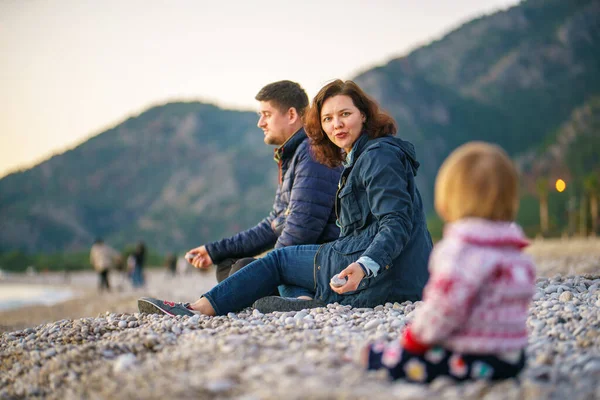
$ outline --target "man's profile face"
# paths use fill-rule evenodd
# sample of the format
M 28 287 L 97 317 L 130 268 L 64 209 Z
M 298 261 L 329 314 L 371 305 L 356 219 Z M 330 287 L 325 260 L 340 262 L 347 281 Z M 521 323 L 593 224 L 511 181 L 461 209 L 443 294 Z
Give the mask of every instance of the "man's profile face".
M 274 105 L 271 101 L 259 101 L 259 119 L 257 125 L 264 133 L 264 140 L 265 144 L 278 146 L 283 144 L 288 138 L 288 132 L 290 124 L 287 113 L 282 113 L 279 108 Z

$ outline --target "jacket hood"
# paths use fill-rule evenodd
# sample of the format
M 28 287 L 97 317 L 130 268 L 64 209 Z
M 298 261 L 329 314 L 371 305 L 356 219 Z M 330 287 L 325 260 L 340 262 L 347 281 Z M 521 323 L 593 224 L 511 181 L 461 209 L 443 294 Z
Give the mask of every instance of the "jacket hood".
M 405 154 L 410 163 L 414 176 L 417 176 L 417 171 L 420 165 L 416 158 L 416 152 L 413 144 L 409 142 L 393 136 L 391 136 L 382 138 L 384 141 L 400 148 Z
M 414 176 L 417 176 L 417 171 L 420 165 L 416 158 L 416 152 L 413 144 L 394 136 L 386 136 L 371 140 L 364 132 L 355 143 L 353 151 L 353 160 L 357 159 L 359 154 L 376 143 L 386 143 L 400 149 L 409 161 Z
M 514 222 L 494 221 L 478 218 L 465 218 L 446 225 L 444 232 L 444 237 L 457 237 L 465 242 L 487 246 L 511 246 L 521 248 L 527 247 L 529 243 L 520 226 Z

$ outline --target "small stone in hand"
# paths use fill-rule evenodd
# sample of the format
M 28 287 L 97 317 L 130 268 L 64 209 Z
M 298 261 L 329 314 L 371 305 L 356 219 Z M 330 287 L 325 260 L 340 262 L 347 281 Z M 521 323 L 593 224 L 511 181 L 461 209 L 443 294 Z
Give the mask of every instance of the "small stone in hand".
M 335 287 L 340 287 L 345 285 L 347 281 L 347 278 L 341 278 L 340 279 L 339 274 L 337 274 L 333 276 L 330 281 L 331 285 Z

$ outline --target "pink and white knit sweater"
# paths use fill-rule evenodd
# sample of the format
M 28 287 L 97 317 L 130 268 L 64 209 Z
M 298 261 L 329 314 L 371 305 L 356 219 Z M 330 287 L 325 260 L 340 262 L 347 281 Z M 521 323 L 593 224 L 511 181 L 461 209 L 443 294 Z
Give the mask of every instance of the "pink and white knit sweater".
M 531 258 L 521 251 L 528 243 L 520 227 L 516 223 L 496 222 L 482 219 L 468 218 L 447 225 L 444 231 L 444 239 L 435 246 L 429 262 L 430 278 L 424 290 L 424 303 L 416 310 L 414 320 L 403 336 L 407 348 L 426 348 L 435 344 L 456 352 L 476 354 L 494 354 L 520 350 L 527 345 L 526 322 L 529 304 L 535 289 L 535 267 Z

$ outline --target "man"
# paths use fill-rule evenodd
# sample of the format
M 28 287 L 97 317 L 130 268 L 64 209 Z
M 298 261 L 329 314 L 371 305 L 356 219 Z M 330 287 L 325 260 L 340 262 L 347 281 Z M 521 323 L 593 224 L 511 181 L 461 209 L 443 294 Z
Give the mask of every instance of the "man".
M 110 291 L 109 276 L 109 272 L 111 268 L 115 267 L 120 260 L 120 254 L 111 247 L 105 244 L 101 238 L 95 240 L 90 252 L 90 262 L 98 274 L 99 280 L 99 284 L 98 289 L 101 293 L 103 290 Z
M 269 84 L 260 90 L 255 98 L 259 103 L 259 119 L 257 125 L 264 131 L 264 143 L 276 146 L 274 158 L 279 168 L 279 182 L 272 211 L 268 216 L 255 226 L 232 237 L 200 246 L 189 251 L 187 257 L 196 268 L 207 268 L 214 264 L 218 267 L 216 273 L 219 283 L 254 260 L 253 257 L 269 249 L 301 244 L 317 244 L 335 240 L 339 235 L 334 208 L 335 199 L 341 168 L 332 169 L 315 161 L 311 154 L 308 139 L 304 131 L 302 118 L 308 105 L 308 97 L 300 85 L 294 82 L 285 80 Z M 281 294 L 293 297 L 292 293 Z
M 172 252 L 169 252 L 166 257 L 165 260 L 165 265 L 167 269 L 167 273 L 172 277 L 176 276 L 176 269 L 177 259 L 176 255 Z

